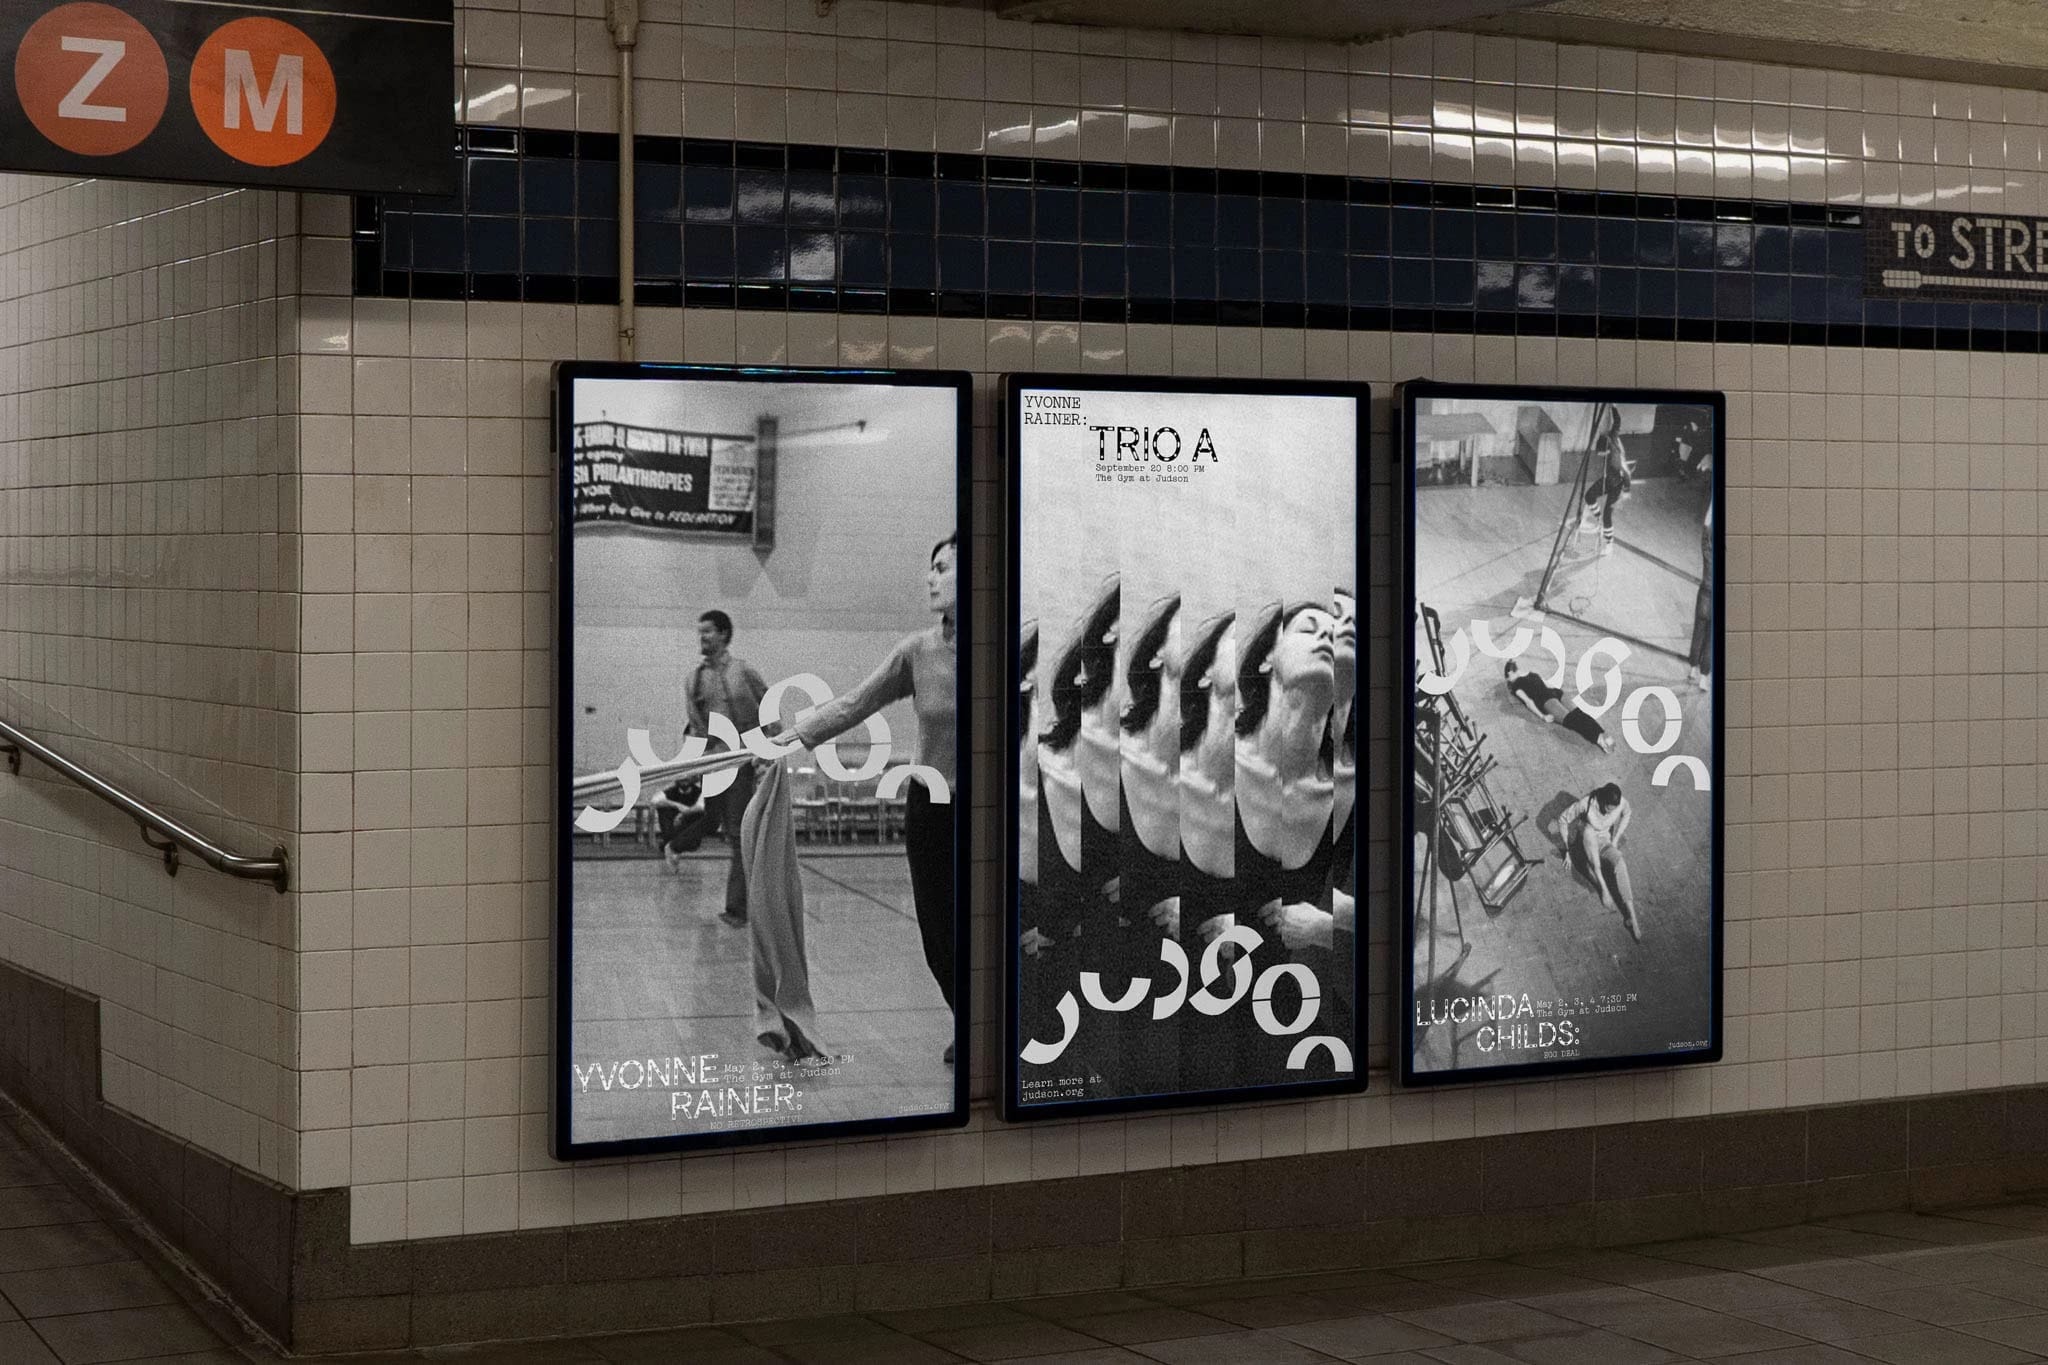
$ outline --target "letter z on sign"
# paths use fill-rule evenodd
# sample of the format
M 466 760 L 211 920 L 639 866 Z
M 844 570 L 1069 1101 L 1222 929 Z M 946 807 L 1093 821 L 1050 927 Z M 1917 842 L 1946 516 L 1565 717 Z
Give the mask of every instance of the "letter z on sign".
M 326 137 L 334 122 L 337 94 L 335 76 L 322 50 L 301 30 L 280 20 L 252 17 L 230 22 L 211 34 L 194 57 L 189 92 L 197 121 L 208 137 L 230 157 L 252 166 L 282 166 L 298 161 L 316 149 Z
M 17 95 L 30 121 L 51 143 L 80 156 L 109 156 L 132 149 L 155 130 L 165 110 L 169 83 L 166 59 L 156 39 L 136 19 L 103 3 L 70 3 L 55 8 L 32 25 L 17 49 L 14 74 Z

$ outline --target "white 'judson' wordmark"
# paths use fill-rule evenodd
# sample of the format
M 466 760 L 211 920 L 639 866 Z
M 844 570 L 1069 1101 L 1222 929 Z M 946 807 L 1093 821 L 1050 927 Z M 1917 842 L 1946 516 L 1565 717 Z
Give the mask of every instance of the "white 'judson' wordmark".
M 627 729 L 628 756 L 613 772 L 575 778 L 571 794 L 588 797 L 618 791 L 622 800 L 614 810 L 585 804 L 576 815 L 576 828 L 587 833 L 610 833 L 624 821 L 639 799 L 643 780 L 658 781 L 702 775 L 704 797 L 718 796 L 731 787 L 746 756 L 778 763 L 802 747 L 792 736 L 770 738 L 761 725 L 741 734 L 728 716 L 713 711 L 707 718 L 711 736 L 687 735 L 676 755 L 665 760 L 655 753 L 647 729 Z M 878 778 L 877 795 L 884 800 L 897 796 L 912 777 L 919 779 L 934 804 L 951 803 L 948 778 L 926 764 L 908 764 L 889 769 L 891 734 L 883 716 L 874 713 L 865 720 L 870 750 L 858 769 L 848 769 L 838 756 L 835 742 L 827 742 L 814 751 L 820 768 L 834 781 L 860 783 Z M 813 703 L 796 717 L 797 721 L 834 698 L 830 686 L 814 674 L 797 674 L 769 686 L 758 708 L 764 724 L 780 724 L 783 697 L 792 687 L 803 691 Z M 712 738 L 724 745 L 724 753 L 706 754 Z

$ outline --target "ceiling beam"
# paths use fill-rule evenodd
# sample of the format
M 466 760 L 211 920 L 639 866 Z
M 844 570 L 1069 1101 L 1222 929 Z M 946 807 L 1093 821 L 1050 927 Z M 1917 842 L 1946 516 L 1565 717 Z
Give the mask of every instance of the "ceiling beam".
M 1001 19 L 1232 34 L 1254 34 L 1346 42 L 1461 24 L 1543 4 L 1548 0 L 990 0 L 987 7 Z
M 1961 83 L 2048 89 L 2048 5 L 2036 0 L 1551 0 L 1544 7 L 1480 17 L 1456 25 L 1465 30 L 1586 44 Z

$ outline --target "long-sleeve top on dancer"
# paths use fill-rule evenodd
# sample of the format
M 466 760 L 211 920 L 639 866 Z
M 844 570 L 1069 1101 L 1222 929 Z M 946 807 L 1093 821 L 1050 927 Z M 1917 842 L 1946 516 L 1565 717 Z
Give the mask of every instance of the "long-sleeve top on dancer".
M 895 702 L 908 699 L 917 718 L 916 762 L 937 771 L 948 787 L 946 802 L 935 801 L 923 780 L 914 776 L 906 792 L 905 833 L 914 904 L 927 965 L 949 1008 L 954 1000 L 956 907 L 954 903 L 955 831 L 960 799 L 957 793 L 957 644 L 952 630 L 942 622 L 903 638 L 858 687 L 816 709 L 793 728 L 798 739 L 809 749 L 826 742 Z
M 956 704 L 957 651 L 952 636 L 936 624 L 902 639 L 865 680 L 852 690 L 819 707 L 795 726 L 796 737 L 809 748 L 833 739 L 894 702 L 910 699 L 917 722 L 916 762 L 938 771 L 951 784 L 954 778 L 958 726 Z
M 1620 839 L 1626 830 L 1633 815 L 1629 801 L 1624 796 L 1612 809 L 1602 810 L 1590 793 L 1564 810 L 1559 817 L 1561 826 L 1569 833 L 1582 820 L 1599 836 L 1611 843 Z

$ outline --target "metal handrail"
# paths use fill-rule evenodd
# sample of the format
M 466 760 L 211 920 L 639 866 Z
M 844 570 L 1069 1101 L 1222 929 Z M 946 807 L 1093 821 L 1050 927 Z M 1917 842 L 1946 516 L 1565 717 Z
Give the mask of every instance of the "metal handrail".
M 119 789 L 4 721 L 0 721 L 0 749 L 13 773 L 19 775 L 24 751 L 137 821 L 145 843 L 162 855 L 168 875 L 176 876 L 181 863 L 181 850 L 189 851 L 210 867 L 235 878 L 269 882 L 280 894 L 288 890 L 290 871 L 287 849 L 281 844 L 274 847 L 270 858 L 252 858 L 231 852 Z

